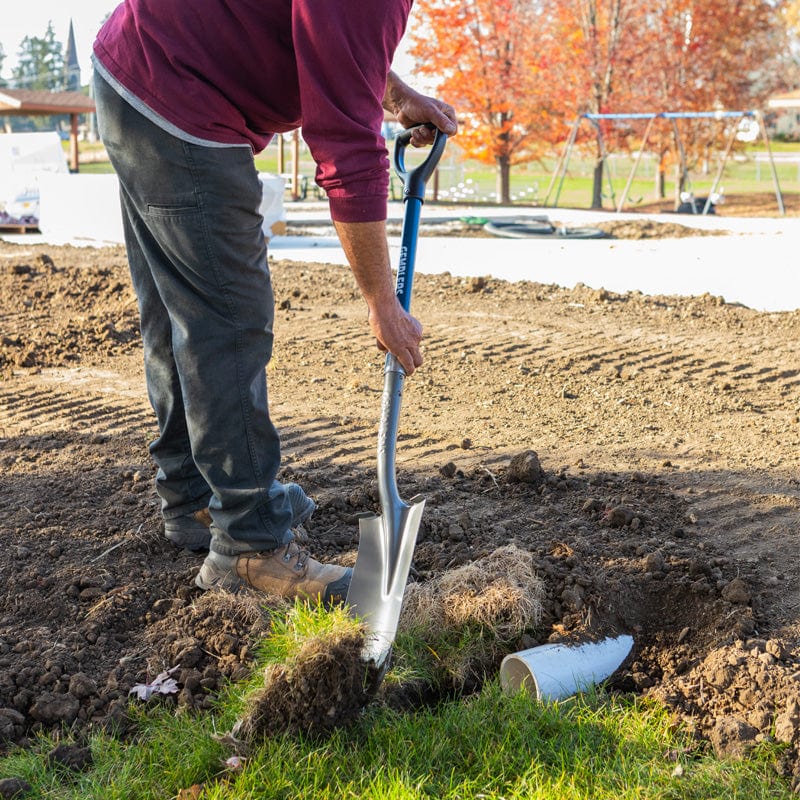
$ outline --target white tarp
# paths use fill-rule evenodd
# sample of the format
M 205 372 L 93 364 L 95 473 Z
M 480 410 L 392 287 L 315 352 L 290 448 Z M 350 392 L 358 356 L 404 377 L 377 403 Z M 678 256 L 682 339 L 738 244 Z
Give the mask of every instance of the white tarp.
M 38 177 L 43 174 L 68 174 L 67 162 L 58 133 L 54 131 L 41 132 L 0 134 L 0 221 L 34 224 L 38 221 L 40 212 Z
M 263 229 L 265 236 L 269 239 L 285 233 L 286 229 L 286 214 L 283 202 L 285 183 L 281 176 L 267 173 L 258 173 L 263 189 L 260 211 L 264 218 Z
M 119 198 L 118 180 L 115 174 L 65 174 L 43 173 L 38 176 L 40 212 L 39 228 L 46 241 L 53 244 L 76 243 L 124 243 L 124 235 Z M 262 173 L 258 175 L 264 189 L 260 210 L 264 218 L 263 231 L 268 239 L 284 233 L 286 216 L 283 200 L 284 182 L 279 176 Z
M 120 204 L 118 179 L 115 174 L 41 174 L 38 178 L 40 197 L 40 215 L 39 228 L 45 240 L 52 244 L 82 243 L 101 244 L 124 243 L 124 236 Z

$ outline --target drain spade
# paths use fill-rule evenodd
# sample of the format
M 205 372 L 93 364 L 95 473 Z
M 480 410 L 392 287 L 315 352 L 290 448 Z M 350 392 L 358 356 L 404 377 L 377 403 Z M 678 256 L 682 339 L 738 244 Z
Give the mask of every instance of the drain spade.
M 378 442 L 377 470 L 380 514 L 365 514 L 359 518 L 359 548 L 347 600 L 352 613 L 366 624 L 368 635 L 362 657 L 384 672 L 396 633 L 405 589 L 425 501 L 417 495 L 408 504 L 400 498 L 396 484 L 395 449 L 405 372 L 395 356 L 387 353 L 384 369 L 384 381 Z M 397 271 L 396 293 L 403 308 L 409 312 L 421 206 L 424 201 L 426 183 L 435 170 L 446 145 L 446 135 L 437 130 L 428 157 L 414 169 L 406 170 L 405 153 L 414 129 L 407 129 L 398 136 L 395 143 L 394 162 L 396 171 L 404 186 L 404 212 L 399 263 Z

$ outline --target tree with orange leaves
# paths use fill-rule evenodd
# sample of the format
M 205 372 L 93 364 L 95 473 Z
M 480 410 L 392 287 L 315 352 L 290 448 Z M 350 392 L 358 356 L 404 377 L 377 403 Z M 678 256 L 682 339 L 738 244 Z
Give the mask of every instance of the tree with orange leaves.
M 556 40 L 573 42 L 569 54 L 564 55 L 570 62 L 576 101 L 576 112 L 600 114 L 610 111 L 613 104 L 612 98 L 619 97 L 635 78 L 631 71 L 637 55 L 646 45 L 635 38 L 635 22 L 645 11 L 643 0 L 550 0 L 550 18 Z M 602 207 L 602 187 L 605 151 L 602 135 L 604 126 L 602 122 L 596 129 L 594 175 L 591 206 L 596 209 Z M 606 130 L 606 141 L 612 131 Z
M 542 37 L 540 10 L 531 0 L 429 0 L 418 8 L 411 32 L 411 55 L 416 58 L 416 72 L 436 78 L 438 93 L 455 106 L 461 119 L 458 143 L 467 156 L 497 166 L 497 200 L 510 202 L 510 173 L 513 165 L 537 159 L 561 118 L 553 111 L 559 100 L 542 76 L 557 44 Z
M 747 110 L 760 107 L 770 93 L 779 88 L 786 73 L 780 65 L 788 52 L 786 24 L 780 13 L 781 0 L 702 0 L 652 0 L 650 14 L 639 17 L 637 39 L 650 42 L 637 61 L 637 71 L 643 77 L 629 88 L 631 100 L 638 108 L 645 106 L 659 110 L 712 111 L 716 109 Z M 680 133 L 688 165 L 707 160 L 712 147 L 729 136 L 731 121 L 723 122 L 712 119 L 690 119 L 680 121 Z M 672 131 L 663 130 L 656 145 L 662 153 L 669 143 Z
M 790 31 L 796 35 L 800 35 L 800 0 L 789 0 L 785 8 L 784 13 L 786 22 Z
M 794 17 L 780 12 L 800 8 L 799 0 L 532 0 L 421 0 L 411 34 L 418 72 L 435 78 L 438 92 L 455 104 L 462 119 L 459 141 L 468 156 L 497 165 L 499 200 L 508 202 L 510 167 L 539 157 L 548 143 L 564 140 L 565 121 L 573 121 L 578 113 L 755 108 L 786 76 L 786 27 Z M 624 146 L 625 138 L 633 142 L 633 127 L 601 121 L 596 130 L 592 207 L 601 207 L 606 148 Z M 686 122 L 683 139 L 691 155 L 706 154 L 720 129 L 714 121 Z M 656 133 L 656 150 L 662 157 L 674 143 L 670 130 Z

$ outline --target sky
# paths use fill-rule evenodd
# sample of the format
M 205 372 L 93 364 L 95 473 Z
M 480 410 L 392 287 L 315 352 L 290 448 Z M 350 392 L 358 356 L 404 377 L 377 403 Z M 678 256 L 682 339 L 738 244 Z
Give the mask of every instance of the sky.
M 70 19 L 72 19 L 82 84 L 88 83 L 91 73 L 90 59 L 93 40 L 105 16 L 117 6 L 119 0 L 79 0 L 73 3 L 66 3 L 62 0 L 23 0 L 13 14 L 4 14 L 0 26 L 0 42 L 5 53 L 1 76 L 8 79 L 16 60 L 16 56 L 22 41 L 26 36 L 44 37 L 49 22 L 52 21 L 56 39 L 66 47 L 68 36 Z
M 118 5 L 119 0 L 79 0 L 73 3 L 66 3 L 62 0 L 23 0 L 16 13 L 3 15 L 0 25 L 0 39 L 5 55 L 0 76 L 9 79 L 22 40 L 27 36 L 43 37 L 47 29 L 48 22 L 52 21 L 56 37 L 66 48 L 70 19 L 72 19 L 82 84 L 88 83 L 91 75 L 91 56 L 92 46 L 96 33 L 105 17 Z M 395 69 L 405 80 L 409 78 L 410 63 L 401 48 L 395 60 Z

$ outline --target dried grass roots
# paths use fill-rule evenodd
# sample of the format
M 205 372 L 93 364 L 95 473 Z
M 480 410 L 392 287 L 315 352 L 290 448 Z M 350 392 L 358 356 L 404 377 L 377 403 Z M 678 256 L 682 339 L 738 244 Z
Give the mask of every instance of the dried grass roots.
M 414 583 L 407 587 L 400 625 L 403 629 L 422 633 L 437 634 L 444 628 L 460 628 L 476 624 L 488 630 L 500 641 L 508 641 L 528 630 L 537 627 L 541 620 L 546 587 L 535 571 L 532 554 L 512 544 L 497 549 L 486 557 L 445 573 L 425 583 Z

